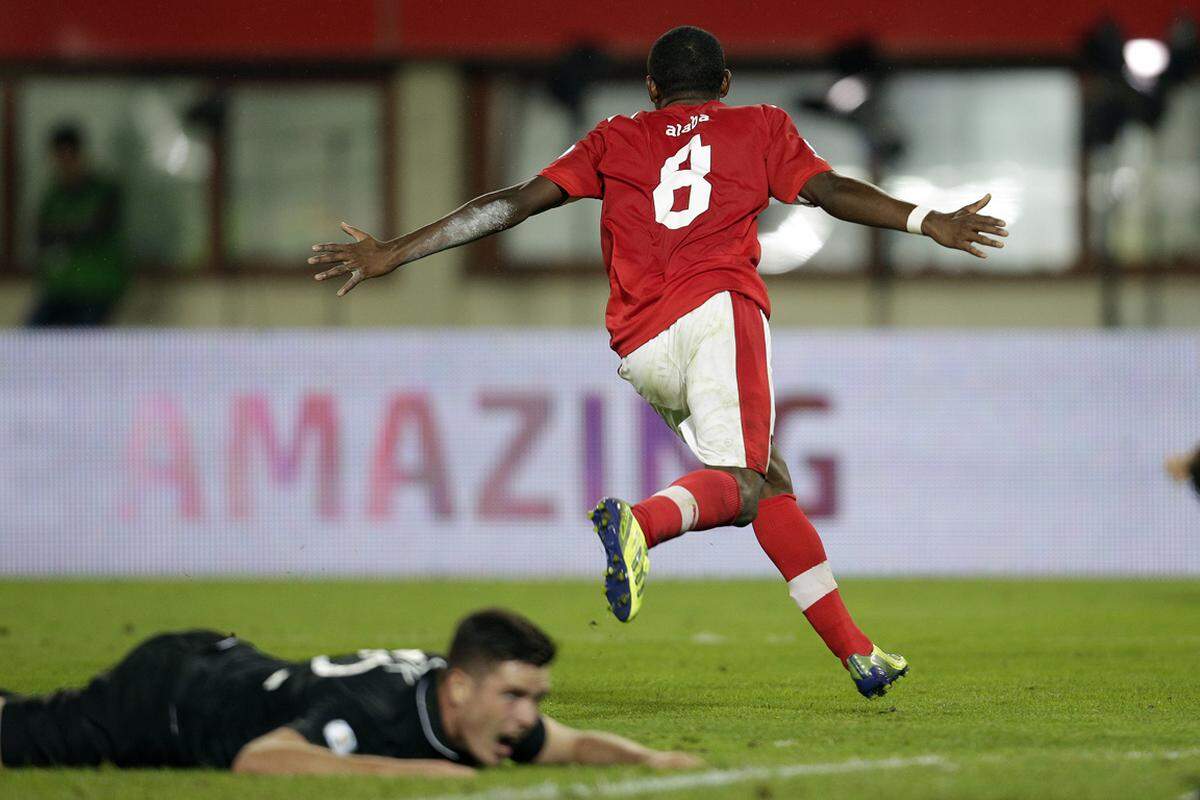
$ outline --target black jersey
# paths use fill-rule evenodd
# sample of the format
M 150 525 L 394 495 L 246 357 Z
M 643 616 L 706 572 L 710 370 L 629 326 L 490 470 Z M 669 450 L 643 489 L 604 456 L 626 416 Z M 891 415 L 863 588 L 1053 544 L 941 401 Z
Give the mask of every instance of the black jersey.
M 447 664 L 441 657 L 418 650 L 365 650 L 349 655 L 290 662 L 265 654 L 238 638 L 206 631 L 159 635 L 137 647 L 122 662 L 80 691 L 70 690 L 41 698 L 11 698 L 0 714 L 0 757 L 8 766 L 115 763 L 119 766 L 195 766 L 228 767 L 244 744 L 278 727 L 290 727 L 312 742 L 342 754 L 368 754 L 404 758 L 435 758 L 474 766 L 477 761 L 445 736 L 437 703 L 438 677 Z M 541 721 L 513 750 L 514 761 L 531 761 L 540 752 L 546 737 Z

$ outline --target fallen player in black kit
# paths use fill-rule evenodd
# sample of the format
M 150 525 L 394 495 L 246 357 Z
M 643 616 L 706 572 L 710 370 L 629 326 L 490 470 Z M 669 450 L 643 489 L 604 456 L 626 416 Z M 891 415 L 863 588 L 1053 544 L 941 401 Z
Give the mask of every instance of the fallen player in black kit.
M 656 751 L 612 734 L 574 730 L 540 713 L 539 704 L 547 692 L 555 644 L 533 623 L 515 613 L 494 609 L 471 614 L 458 625 L 446 659 L 417 650 L 363 650 L 354 655 L 286 663 L 235 637 L 204 630 L 159 634 L 138 645 L 121 662 L 83 687 L 36 697 L 0 692 L 0 762 L 6 767 L 88 766 L 229 768 L 236 772 L 287 774 L 353 773 L 461 777 L 508 759 L 543 764 L 640 764 L 662 768 L 685 768 L 702 764 L 686 753 Z

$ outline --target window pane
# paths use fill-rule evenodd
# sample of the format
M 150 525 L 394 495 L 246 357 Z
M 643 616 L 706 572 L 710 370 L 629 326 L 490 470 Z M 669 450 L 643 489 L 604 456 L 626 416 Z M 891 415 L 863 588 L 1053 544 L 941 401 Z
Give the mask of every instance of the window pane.
M 1119 264 L 1171 263 L 1176 260 L 1193 263 L 1200 248 L 1200 134 L 1200 80 L 1194 80 L 1171 93 L 1166 112 L 1156 130 L 1141 124 L 1128 124 L 1113 145 L 1097 149 L 1090 160 L 1089 197 L 1097 246 L 1108 250 Z
M 763 250 L 760 270 L 767 273 L 794 271 L 857 272 L 869 267 L 869 233 L 866 228 L 834 219 L 820 209 L 772 203 L 760 218 L 760 240 Z M 842 174 L 865 179 L 869 178 L 869 155 L 865 141 L 850 123 L 800 107 L 803 99 L 823 97 L 837 76 L 830 74 L 810 72 L 795 74 L 735 76 L 730 97 L 742 104 L 771 103 L 784 109 L 791 115 L 800 133 L 818 154 Z
M 98 172 L 120 183 L 123 198 L 122 221 L 126 250 L 133 261 L 194 269 L 208 261 L 208 187 L 211 161 L 210 148 L 202 133 L 188 129 L 184 123 L 187 111 L 203 97 L 204 87 L 198 80 L 33 77 L 21 81 L 18 87 L 19 140 L 17 144 L 21 186 L 19 194 L 18 257 L 24 265 L 34 264 L 37 252 L 36 229 L 37 207 L 55 176 L 47 145 L 52 129 L 63 123 L 76 123 L 83 133 L 85 157 Z
M 1003 251 L 986 261 L 988 271 L 1023 272 L 1038 269 L 1061 271 L 1074 266 L 1080 253 L 1078 199 L 1079 87 L 1075 76 L 1064 70 L 993 70 L 956 73 L 936 72 L 905 72 L 890 83 L 883 102 L 905 137 L 906 151 L 889 169 L 884 187 L 901 198 L 945 210 L 955 209 L 991 191 L 993 199 L 985 212 L 1007 220 L 1012 234 Z M 885 238 L 893 262 L 902 272 L 932 267 L 947 271 L 979 268 L 982 262 L 962 252 L 940 248 L 921 237 L 889 232 Z
M 644 87 L 636 81 L 606 83 L 592 90 L 585 103 L 581 125 L 577 127 L 566 110 L 552 99 L 539 82 L 511 80 L 494 83 L 490 119 L 497 121 L 492 131 L 490 156 L 500 181 L 509 185 L 530 178 L 589 130 L 593 124 L 609 116 L 651 109 Z M 861 270 L 867 257 L 868 238 L 864 229 L 834 220 L 818 210 L 783 206 L 773 202 L 760 218 L 760 238 L 763 244 L 763 272 L 779 272 L 797 268 L 835 270 Z M 736 78 L 728 101 L 732 104 L 773 103 L 790 112 L 802 134 L 821 155 L 846 174 L 862 176 L 867 160 L 864 143 L 843 123 L 799 110 L 799 98 L 826 89 L 830 81 L 825 75 L 801 74 L 750 74 Z M 501 237 L 501 247 L 507 259 L 515 265 L 559 266 L 599 263 L 599 202 L 583 201 L 531 219 Z
M 228 246 L 231 259 L 240 262 L 258 261 L 303 269 L 308 247 L 313 241 L 343 238 L 337 223 L 344 220 L 373 233 L 382 231 L 383 143 L 380 88 L 374 84 L 348 84 L 309 86 L 256 84 L 232 90 L 228 131 Z

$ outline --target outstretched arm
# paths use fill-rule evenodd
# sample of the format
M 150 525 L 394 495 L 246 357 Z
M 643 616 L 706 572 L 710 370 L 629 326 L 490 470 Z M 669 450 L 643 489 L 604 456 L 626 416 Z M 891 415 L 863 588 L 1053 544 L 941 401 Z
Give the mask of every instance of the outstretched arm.
M 325 243 L 312 245 L 317 254 L 308 259 L 309 264 L 337 264 L 314 276 L 319 281 L 346 275 L 350 278 L 338 291 L 338 296 L 344 295 L 362 281 L 388 274 L 398 267 L 444 250 L 462 245 L 515 226 L 529 217 L 563 204 L 567 199 L 565 192 L 549 179 L 538 176 L 527 182 L 477 197 L 446 216 L 417 230 L 389 241 L 380 242 L 364 232 L 345 223 L 341 227 L 356 240 L 351 243 Z
M 801 197 L 839 219 L 869 226 L 906 231 L 909 216 L 916 206 L 894 198 L 871 184 L 841 175 L 827 170 L 810 178 L 801 192 Z M 992 199 L 989 193 L 979 200 L 952 213 L 929 212 L 921 226 L 921 232 L 947 248 L 964 250 L 980 258 L 986 258 L 986 254 L 975 245 L 1002 248 L 1004 243 L 985 234 L 1007 237 L 1004 220 L 977 214 Z
M 239 751 L 232 765 L 232 771 L 242 773 L 271 774 L 364 774 L 417 777 L 472 777 L 476 772 L 472 768 L 440 760 L 428 759 L 400 759 L 369 755 L 339 755 L 323 747 L 311 744 L 298 731 L 282 727 L 249 742 Z
M 573 729 L 548 717 L 543 716 L 546 732 L 546 740 L 542 750 L 535 759 L 536 764 L 581 764 L 596 765 L 631 764 L 648 766 L 660 769 L 682 769 L 703 766 L 702 760 L 688 753 L 654 750 L 614 734 L 595 731 L 582 731 Z

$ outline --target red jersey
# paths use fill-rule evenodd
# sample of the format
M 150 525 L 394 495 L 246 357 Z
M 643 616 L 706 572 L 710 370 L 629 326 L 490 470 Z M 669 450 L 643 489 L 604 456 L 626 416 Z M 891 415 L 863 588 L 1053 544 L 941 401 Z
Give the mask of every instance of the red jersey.
M 601 246 L 611 289 L 605 317 L 613 349 L 623 358 L 718 292 L 734 291 L 753 299 L 769 317 L 770 309 L 766 289 L 757 271 L 760 254 L 757 219 L 772 197 L 792 204 L 810 177 L 831 168 L 800 136 L 787 113 L 772 105 L 730 106 L 716 100 L 697 105 L 672 105 L 662 109 L 608 118 L 540 173 L 572 196 L 602 199 Z

